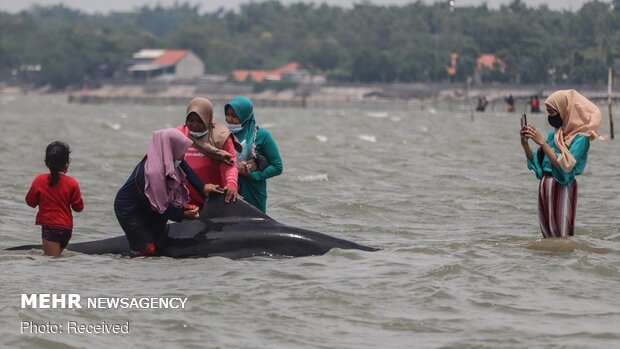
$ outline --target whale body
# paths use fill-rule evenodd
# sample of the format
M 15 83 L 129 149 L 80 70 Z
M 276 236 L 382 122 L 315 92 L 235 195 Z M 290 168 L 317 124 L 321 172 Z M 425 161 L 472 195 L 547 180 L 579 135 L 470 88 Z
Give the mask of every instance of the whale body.
M 223 195 L 212 193 L 202 209 L 198 220 L 185 220 L 181 222 L 168 224 L 166 228 L 167 235 L 162 243 L 158 243 L 159 248 L 156 255 L 177 258 L 191 258 L 219 256 L 234 259 L 246 258 L 255 256 L 280 257 L 296 257 L 322 255 L 334 248 L 345 249 L 354 249 L 366 251 L 377 251 L 378 249 L 310 230 L 290 226 L 278 222 L 241 199 L 225 204 Z M 89 254 L 111 254 L 130 255 L 129 243 L 125 235 L 94 241 L 68 244 L 66 250 Z M 20 250 L 41 248 L 41 245 L 27 245 L 11 248 L 7 250 Z

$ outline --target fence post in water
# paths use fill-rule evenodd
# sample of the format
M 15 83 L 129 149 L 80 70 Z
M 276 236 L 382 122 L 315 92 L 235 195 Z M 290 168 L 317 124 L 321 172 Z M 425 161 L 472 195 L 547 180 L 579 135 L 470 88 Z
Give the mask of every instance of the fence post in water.
M 473 80 L 471 76 L 467 76 L 467 91 L 466 98 L 467 104 L 469 107 L 471 115 L 471 121 L 475 121 L 474 120 L 473 101 L 471 100 L 470 93 L 472 81 Z
M 610 135 L 611 139 L 614 139 L 613 119 L 612 116 L 612 84 L 613 72 L 612 67 L 608 67 L 608 110 L 609 114 L 610 130 Z

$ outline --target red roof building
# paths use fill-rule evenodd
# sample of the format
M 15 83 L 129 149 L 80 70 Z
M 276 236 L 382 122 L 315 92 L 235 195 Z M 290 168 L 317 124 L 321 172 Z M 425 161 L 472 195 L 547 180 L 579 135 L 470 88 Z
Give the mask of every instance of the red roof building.
M 166 50 L 152 49 L 143 49 L 133 55 L 133 63 L 128 69 L 129 74 L 137 78 L 143 78 L 147 79 L 161 76 L 165 76 L 174 79 L 190 79 L 199 77 L 204 75 L 204 63 L 192 51 L 184 49 L 170 49 Z
M 300 67 L 299 63 L 295 62 L 291 62 L 273 70 L 243 70 L 239 69 L 233 71 L 232 76 L 235 81 L 244 82 L 250 80 L 256 82 L 260 82 L 264 80 L 273 81 L 277 81 L 282 80 L 282 75 L 288 73 L 293 73 L 299 71 Z
M 499 69 L 502 73 L 505 72 L 506 65 L 501 59 L 496 56 L 492 54 L 482 54 L 477 58 L 476 65 L 476 70 L 481 71 L 484 67 L 490 70 L 494 70 Z

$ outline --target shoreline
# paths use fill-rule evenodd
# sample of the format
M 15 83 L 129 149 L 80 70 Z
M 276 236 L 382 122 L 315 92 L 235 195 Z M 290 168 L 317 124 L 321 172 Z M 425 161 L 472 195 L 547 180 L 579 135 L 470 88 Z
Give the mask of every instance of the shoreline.
M 294 90 L 252 92 L 252 86 L 224 84 L 206 86 L 191 84 L 105 84 L 95 89 L 55 91 L 45 87 L 37 89 L 25 90 L 19 87 L 0 84 L 0 95 L 65 95 L 68 103 L 85 104 L 145 104 L 150 105 L 185 104 L 195 96 L 205 96 L 217 104 L 226 102 L 237 95 L 245 95 L 252 99 L 257 107 L 309 108 L 332 107 L 342 105 L 370 104 L 374 105 L 393 104 L 412 107 L 425 108 L 432 105 L 443 104 L 476 104 L 479 96 L 485 96 L 490 106 L 505 105 L 504 98 L 511 94 L 515 101 L 515 106 L 527 105 L 531 96 L 538 95 L 542 100 L 555 90 L 574 88 L 591 100 L 600 103 L 608 101 L 607 87 L 576 86 L 534 86 L 509 84 L 503 85 L 486 85 L 474 86 L 469 89 L 461 84 L 426 84 L 422 83 L 402 84 L 349 84 L 314 86 L 301 86 Z M 620 100 L 620 91 L 612 93 L 612 104 L 618 104 Z

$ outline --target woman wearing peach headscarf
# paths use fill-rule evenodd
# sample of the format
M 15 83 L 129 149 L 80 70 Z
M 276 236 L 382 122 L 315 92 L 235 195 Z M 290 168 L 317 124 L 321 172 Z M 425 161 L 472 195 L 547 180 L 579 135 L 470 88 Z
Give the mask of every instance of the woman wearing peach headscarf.
M 584 172 L 586 164 L 590 142 L 598 137 L 597 131 L 601 123 L 601 113 L 596 105 L 574 90 L 559 90 L 550 95 L 545 102 L 548 113 L 548 122 L 553 128 L 548 134 L 546 140 L 536 128 L 531 125 L 524 126 L 521 130 L 521 143 L 527 157 L 528 168 L 533 171 L 540 181 L 538 193 L 538 215 L 541 231 L 544 237 L 565 237 L 574 235 L 574 225 L 576 213 L 577 191 L 577 183 L 574 177 Z M 536 152 L 532 151 L 528 142 L 529 138 L 541 147 Z
M 225 192 L 225 202 L 235 201 L 238 194 L 238 170 L 236 164 L 236 151 L 242 149 L 240 144 L 226 126 L 216 123 L 214 119 L 212 103 L 207 98 L 197 97 L 191 100 L 187 106 L 185 124 L 180 125 L 176 128 L 194 143 L 185 151 L 185 160 L 202 181 L 215 192 Z M 191 204 L 201 207 L 205 204 L 203 195 L 189 186 Z

